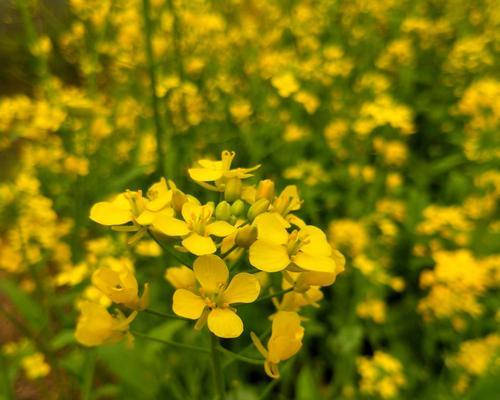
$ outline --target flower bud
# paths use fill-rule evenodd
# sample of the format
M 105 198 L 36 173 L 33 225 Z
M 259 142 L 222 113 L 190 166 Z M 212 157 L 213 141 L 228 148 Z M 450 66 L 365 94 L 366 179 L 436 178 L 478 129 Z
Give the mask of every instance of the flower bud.
M 269 207 L 270 203 L 269 200 L 265 199 L 261 199 L 257 201 L 250 207 L 247 216 L 250 221 L 252 221 L 259 215 L 267 211 Z
M 224 199 L 229 202 L 231 203 L 235 201 L 241 197 L 242 183 L 240 179 L 238 178 L 230 178 L 226 183 L 224 193 Z
M 231 205 L 226 201 L 222 201 L 216 206 L 215 213 L 216 219 L 219 220 L 228 221 L 231 217 Z
M 235 238 L 235 242 L 238 247 L 248 248 L 256 241 L 257 237 L 257 228 L 251 225 L 246 225 L 238 230 Z
M 245 210 L 245 204 L 242 200 L 238 199 L 233 203 L 231 207 L 231 214 L 237 217 L 242 216 Z
M 275 193 L 275 186 L 273 181 L 269 179 L 265 179 L 267 180 L 261 180 L 259 183 L 256 194 L 256 200 L 262 199 L 263 198 L 269 200 L 270 202 L 274 199 Z
M 186 195 L 178 189 L 174 189 L 173 191 L 171 203 L 172 207 L 177 213 L 181 213 L 184 203 L 188 200 Z

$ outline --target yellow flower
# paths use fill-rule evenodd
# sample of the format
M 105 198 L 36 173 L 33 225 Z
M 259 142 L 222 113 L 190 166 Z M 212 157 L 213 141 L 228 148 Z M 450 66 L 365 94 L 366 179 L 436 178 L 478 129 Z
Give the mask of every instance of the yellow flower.
M 221 160 L 215 161 L 204 159 L 198 161 L 200 167 L 190 168 L 188 172 L 191 178 L 198 183 L 209 190 L 224 191 L 226 183 L 232 178 L 241 179 L 248 178 L 252 176 L 251 172 L 259 168 L 259 165 L 249 168 L 239 168 L 231 169 L 231 163 L 235 156 L 235 152 L 231 152 L 226 150 L 221 153 Z M 207 184 L 207 182 L 215 182 L 215 186 L 213 185 Z
M 121 268 L 121 270 L 117 271 L 107 267 L 101 267 L 94 272 L 92 276 L 92 284 L 97 288 L 111 300 L 115 303 L 122 304 L 129 308 L 137 310 L 140 309 L 144 309 L 147 305 L 149 298 L 149 286 L 147 283 L 144 287 L 143 295 L 139 299 L 138 290 L 138 283 L 132 271 L 126 267 Z
M 142 191 L 128 191 L 119 195 L 112 201 L 108 201 L 96 203 L 91 209 L 90 215 L 90 219 L 102 225 L 115 227 L 114 229 L 137 233 L 131 243 L 137 240 L 145 234 L 147 227 L 151 225 L 155 229 L 163 233 L 162 228 L 164 225 L 161 220 L 166 217 L 173 217 L 175 212 L 171 205 L 175 191 L 177 191 L 173 182 L 169 182 L 171 189 L 167 186 L 167 181 L 163 177 L 161 180 L 150 187 L 147 193 L 147 197 L 143 197 Z M 119 226 L 132 222 L 132 225 L 128 225 L 124 227 Z
M 279 371 L 277 366 L 280 361 L 286 360 L 293 356 L 300 350 L 304 333 L 304 329 L 300 324 L 300 317 L 297 313 L 288 311 L 280 311 L 274 315 L 272 323 L 272 333 L 267 345 L 267 350 L 263 345 L 258 337 L 251 331 L 251 337 L 254 344 L 265 359 L 264 366 L 266 374 L 273 379 L 278 379 L 280 376 Z
M 156 221 L 156 228 L 161 232 L 170 236 L 183 236 L 182 245 L 190 252 L 198 256 L 214 253 L 217 248 L 211 236 L 226 237 L 237 229 L 226 221 L 214 221 L 213 218 L 214 209 L 213 204 L 201 205 L 188 201 L 182 206 L 182 216 L 184 221 L 172 217 L 164 216 Z
M 254 267 L 267 272 L 275 272 L 283 270 L 288 267 L 298 272 L 304 270 L 335 273 L 336 269 L 336 263 L 332 256 L 332 249 L 327 240 L 325 234 L 318 228 L 310 225 L 306 226 L 289 234 L 286 229 L 289 225 L 284 219 L 280 218 L 274 213 L 265 213 L 258 216 L 255 222 L 258 230 L 257 239 L 249 249 L 249 260 Z
M 21 362 L 23 368 L 28 378 L 33 380 L 42 377 L 47 376 L 51 370 L 50 365 L 45 362 L 44 357 L 42 353 L 36 353 L 29 356 L 24 357 Z
M 173 298 L 173 311 L 178 315 L 190 319 L 198 320 L 197 327 L 202 327 L 206 320 L 209 330 L 216 335 L 223 338 L 234 338 L 240 336 L 243 331 L 243 322 L 230 305 L 236 303 L 250 303 L 256 300 L 260 291 L 260 286 L 257 278 L 250 273 L 240 273 L 234 276 L 228 285 L 229 272 L 227 266 L 220 257 L 213 255 L 205 255 L 200 257 L 194 262 L 193 273 L 200 286 L 198 290 L 180 288 L 175 291 Z
M 122 313 L 118 312 L 116 316 L 111 315 L 102 305 L 88 301 L 81 303 L 81 314 L 78 320 L 75 335 L 77 341 L 83 345 L 91 347 L 107 343 L 113 343 L 119 341 L 127 334 L 129 325 L 136 317 L 137 311 L 132 312 L 127 318 Z

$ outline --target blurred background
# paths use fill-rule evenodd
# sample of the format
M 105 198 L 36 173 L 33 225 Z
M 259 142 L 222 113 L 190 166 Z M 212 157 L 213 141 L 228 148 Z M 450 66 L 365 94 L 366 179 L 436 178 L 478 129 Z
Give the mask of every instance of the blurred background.
M 154 242 L 142 241 L 134 247 L 126 246 L 126 238 L 88 220 L 90 206 L 126 189 L 144 189 L 164 175 L 186 192 L 200 194 L 202 189 L 188 179 L 186 170 L 197 158 L 218 157 L 223 149 L 237 151 L 235 166 L 262 164 L 255 177 L 275 179 L 279 188 L 296 183 L 305 202 L 299 216 L 327 231 L 330 241 L 347 256 L 346 271 L 325 291 L 321 308 L 310 311 L 303 348 L 282 373 L 282 379 L 272 386 L 260 367 L 234 363 L 225 373 L 236 399 L 270 399 L 497 399 L 500 392 L 499 373 L 500 199 L 500 6 L 497 0 L 320 0 L 273 1 L 255 0 L 77 0 L 65 1 L 1 0 L 0 13 L 0 399 L 207 399 L 210 366 L 202 356 L 138 340 L 132 349 L 120 344 L 85 350 L 74 341 L 78 302 L 99 297 L 89 285 L 90 273 L 100 265 L 133 264 L 140 282 L 151 281 L 154 309 L 170 311 L 172 290 L 164 278 L 165 268 L 177 262 L 163 255 Z M 142 331 L 159 337 L 195 341 L 197 334 L 183 321 L 159 321 L 154 316 L 142 315 L 133 323 Z M 250 311 L 245 317 L 253 331 L 262 332 L 268 324 Z M 250 343 L 246 332 L 241 347 Z

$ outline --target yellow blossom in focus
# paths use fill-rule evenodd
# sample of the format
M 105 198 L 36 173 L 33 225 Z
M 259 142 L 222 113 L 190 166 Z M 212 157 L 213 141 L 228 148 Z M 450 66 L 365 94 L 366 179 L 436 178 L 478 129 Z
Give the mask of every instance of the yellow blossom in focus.
M 199 285 L 199 290 L 180 288 L 175 291 L 173 298 L 173 309 L 174 313 L 185 318 L 198 320 L 197 327 L 201 328 L 206 322 L 210 331 L 220 338 L 232 338 L 239 337 L 243 331 L 243 322 L 230 305 L 237 303 L 251 303 L 257 299 L 260 291 L 259 280 L 250 273 L 237 273 L 228 284 L 229 272 L 225 263 L 220 257 L 213 255 L 204 255 L 196 259 L 193 266 L 193 273 Z

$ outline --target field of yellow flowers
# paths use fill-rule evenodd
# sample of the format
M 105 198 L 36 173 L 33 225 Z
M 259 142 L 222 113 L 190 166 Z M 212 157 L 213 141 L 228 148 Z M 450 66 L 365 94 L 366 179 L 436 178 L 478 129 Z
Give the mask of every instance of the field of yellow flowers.
M 500 8 L 498 0 L 229 0 L 225 1 L 195 0 L 7 0 L 0 2 L 0 400 L 107 399 L 327 400 L 334 399 L 496 400 L 500 392 Z

